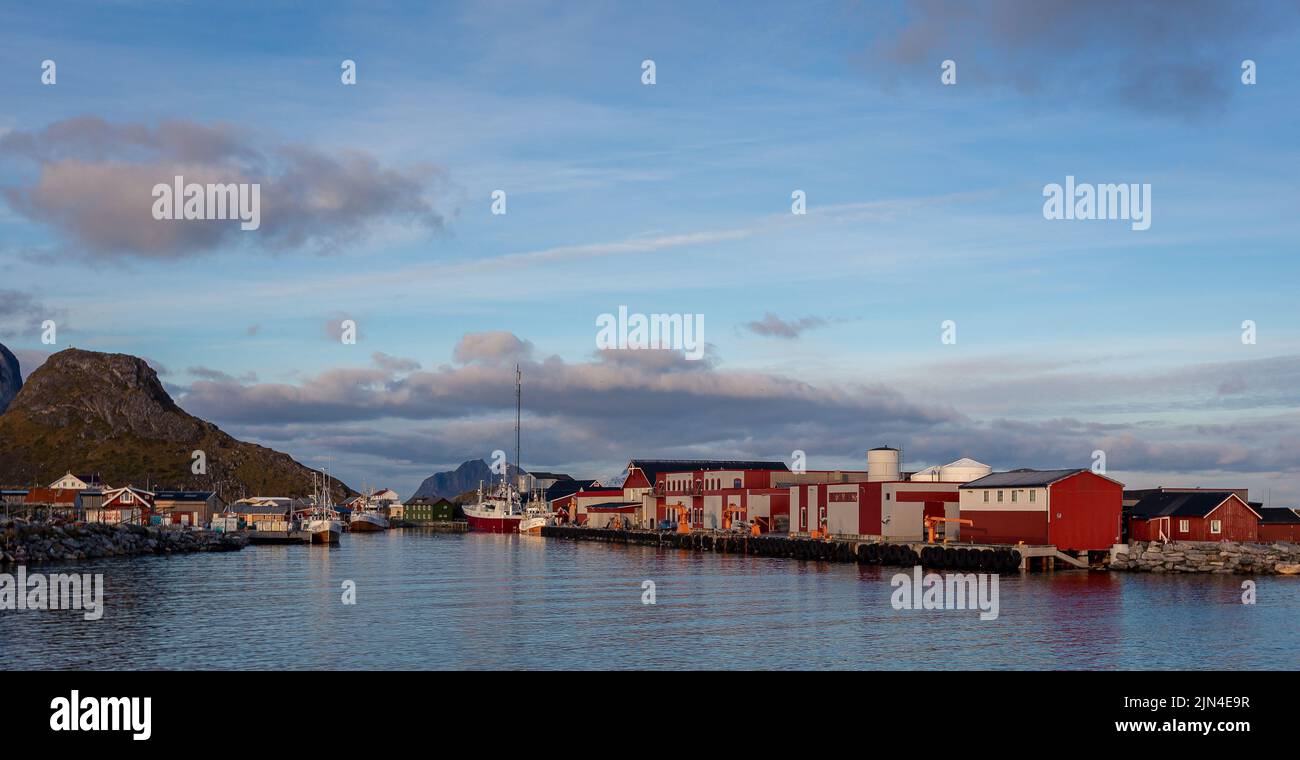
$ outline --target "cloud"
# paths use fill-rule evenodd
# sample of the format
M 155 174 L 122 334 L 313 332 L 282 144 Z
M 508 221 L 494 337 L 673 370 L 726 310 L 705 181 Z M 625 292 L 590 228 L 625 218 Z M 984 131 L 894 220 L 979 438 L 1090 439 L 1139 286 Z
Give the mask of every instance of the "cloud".
M 789 321 L 783 320 L 771 312 L 766 312 L 762 320 L 745 323 L 745 328 L 754 333 L 759 335 L 789 339 L 793 339 L 799 336 L 805 330 L 821 326 L 826 323 L 824 319 L 817 317 L 806 317 Z
M 273 144 L 226 124 L 207 125 L 188 121 L 164 121 L 155 126 L 111 123 L 97 117 L 85 116 L 56 122 L 36 132 L 11 132 L 0 138 L 0 155 L 32 161 L 40 170 L 29 183 L 3 189 L 4 196 L 15 213 L 58 231 L 69 249 L 91 258 L 171 259 L 200 255 L 223 246 L 248 245 L 271 251 L 309 250 L 328 253 L 363 239 L 378 223 L 407 223 L 432 233 L 443 229 L 446 217 L 433 200 L 446 186 L 441 169 L 424 163 L 398 168 L 381 166 L 374 156 L 358 150 L 328 152 L 297 144 Z M 237 221 L 213 220 L 171 221 L 153 219 L 154 185 L 171 184 L 177 175 L 187 183 L 260 184 L 261 227 L 244 232 Z
M 422 367 L 417 360 L 391 356 L 378 351 L 372 354 L 372 361 L 378 368 L 395 374 L 418 370 Z
M 9 338 L 26 335 L 34 339 L 39 336 L 42 324 L 46 320 L 51 319 L 55 320 L 60 330 L 66 330 L 68 326 L 65 319 L 66 310 L 49 306 L 28 293 L 15 290 L 0 289 L 0 337 Z
M 861 467 L 865 449 L 883 442 L 903 442 L 910 465 L 935 464 L 970 455 L 997 468 L 1091 466 L 1093 450 L 1105 450 L 1112 473 L 1121 480 L 1150 484 L 1148 473 L 1175 473 L 1166 484 L 1193 477 L 1199 483 L 1253 483 L 1300 474 L 1300 417 L 1293 404 L 1261 407 L 1248 419 L 1230 423 L 1190 422 L 1162 415 L 1164 398 L 1154 389 L 1174 387 L 1180 396 L 1214 398 L 1222 376 L 1251 376 L 1252 392 L 1269 393 L 1300 386 L 1300 364 L 1295 356 L 1153 371 L 1107 383 L 1092 376 L 1073 384 L 1059 375 L 1073 365 L 1045 361 L 1032 371 L 1041 378 L 1056 376 L 1045 391 L 1062 410 L 1117 403 L 1136 393 L 1151 413 L 1134 406 L 1125 420 L 1102 420 L 1060 415 L 1040 420 L 994 413 L 976 417 L 952 402 L 958 397 L 914 390 L 911 396 L 883 383 L 812 384 L 781 375 L 671 359 L 673 351 L 600 352 L 587 361 L 569 362 L 555 356 L 539 357 L 533 344 L 509 332 L 467 334 L 456 347 L 457 363 L 420 371 L 412 361 L 372 355 L 373 367 L 329 369 L 295 384 L 237 382 L 230 379 L 197 380 L 177 399 L 187 410 L 266 440 L 292 441 L 294 448 L 345 454 L 409 476 L 424 462 L 454 462 L 513 445 L 514 361 L 520 361 L 524 378 L 525 448 L 536 466 L 585 462 L 602 471 L 633 456 L 785 459 L 796 449 L 807 451 L 812 468 Z M 972 379 L 989 392 L 1020 399 L 1030 394 L 1008 374 Z
M 1262 49 L 1263 41 L 1297 24 L 1296 5 L 1255 1 L 1228 3 L 1215 0 L 1188 0 L 1173 7 L 1158 0 L 1097 0 L 1085 4 L 1066 0 L 998 0 L 975 4 L 957 0 L 912 0 L 906 3 L 901 28 L 884 27 L 870 51 L 878 67 L 890 74 L 923 77 L 937 84 L 940 62 L 951 58 L 958 66 L 958 87 L 1008 86 L 1035 98 L 1052 100 L 1101 99 L 1135 110 L 1167 116 L 1196 117 L 1222 110 L 1239 84 L 1239 61 Z
M 193 366 L 186 369 L 188 374 L 199 379 L 227 383 L 238 383 L 242 384 L 253 383 L 258 380 L 257 374 L 251 371 L 237 377 L 232 376 L 222 371 L 200 366 Z M 163 370 L 158 370 L 160 374 L 164 374 Z M 157 365 L 150 363 L 157 369 Z
M 522 340 L 510 332 L 500 331 L 490 331 L 465 334 L 455 348 L 453 354 L 455 361 L 462 364 L 475 363 L 487 365 L 508 364 L 518 361 L 526 361 L 532 357 L 534 346 L 530 341 Z

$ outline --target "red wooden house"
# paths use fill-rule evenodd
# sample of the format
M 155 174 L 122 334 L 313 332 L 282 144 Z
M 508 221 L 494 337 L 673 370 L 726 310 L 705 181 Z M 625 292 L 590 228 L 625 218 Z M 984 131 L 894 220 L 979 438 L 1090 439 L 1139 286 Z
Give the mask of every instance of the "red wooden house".
M 1300 509 L 1281 507 L 1259 509 L 1261 517 L 1258 524 L 1258 540 L 1263 543 L 1285 542 L 1294 543 L 1300 543 Z
M 1178 540 L 1187 541 L 1227 541 L 1255 542 L 1259 540 L 1259 514 L 1235 493 L 1226 491 L 1192 491 L 1186 492 L 1164 491 L 1147 495 L 1132 507 L 1130 514 L 1130 539 L 1140 541 Z
M 102 504 L 96 509 L 87 509 L 87 521 L 114 524 L 147 524 L 154 511 L 154 493 L 128 485 L 124 487 L 105 491 Z

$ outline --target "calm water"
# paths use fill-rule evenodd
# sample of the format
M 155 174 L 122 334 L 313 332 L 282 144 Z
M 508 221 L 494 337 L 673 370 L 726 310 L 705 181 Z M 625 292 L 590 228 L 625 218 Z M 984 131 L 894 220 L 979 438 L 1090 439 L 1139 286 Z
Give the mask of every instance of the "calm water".
M 1240 577 L 1185 577 L 1075 572 L 1001 578 L 999 620 L 984 622 L 975 611 L 895 611 L 890 604 L 892 569 L 710 554 L 527 537 L 392 531 L 382 534 L 345 536 L 340 547 L 251 547 L 236 553 L 102 560 L 30 570 L 105 573 L 105 613 L 102 621 L 86 622 L 78 612 L 0 612 L 0 667 L 11 669 L 68 668 L 122 669 L 303 668 L 379 669 L 596 668 L 844 668 L 935 669 L 978 668 L 1193 669 L 1300 668 L 1300 578 L 1259 578 L 1257 605 L 1241 605 Z M 656 582 L 657 605 L 643 605 L 641 583 Z M 356 605 L 340 603 L 344 580 L 356 582 Z

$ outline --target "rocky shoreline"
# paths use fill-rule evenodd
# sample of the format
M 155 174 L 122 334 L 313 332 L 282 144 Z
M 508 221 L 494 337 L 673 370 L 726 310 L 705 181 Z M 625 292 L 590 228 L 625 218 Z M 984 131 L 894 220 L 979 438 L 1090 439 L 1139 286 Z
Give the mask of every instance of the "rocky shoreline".
M 1300 575 L 1300 545 L 1286 543 L 1260 544 L 1233 542 L 1193 542 L 1179 541 L 1166 543 L 1137 541 L 1130 544 L 1128 553 L 1116 553 L 1109 566 L 1111 570 L 1160 573 L 1263 574 Z
M 133 525 L 117 526 L 98 524 L 55 525 L 44 523 L 30 523 L 22 520 L 0 521 L 0 566 L 57 561 L 71 561 L 106 557 L 241 550 L 247 543 L 247 538 L 240 534 L 227 534 L 202 531 L 183 531 Z

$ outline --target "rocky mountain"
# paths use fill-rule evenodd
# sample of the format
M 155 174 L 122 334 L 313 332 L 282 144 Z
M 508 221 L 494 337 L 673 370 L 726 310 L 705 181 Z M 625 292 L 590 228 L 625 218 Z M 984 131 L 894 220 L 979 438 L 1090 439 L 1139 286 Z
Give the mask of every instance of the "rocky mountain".
M 153 369 L 143 360 L 133 356 L 68 349 L 54 354 L 28 378 L 0 418 L 0 483 L 19 485 L 48 484 L 66 472 L 96 472 L 110 485 L 134 484 L 142 487 L 214 490 L 227 502 L 248 495 L 306 496 L 312 491 L 312 470 L 282 453 L 261 446 L 237 440 L 210 423 L 184 412 L 166 392 Z M 206 474 L 193 473 L 194 451 L 205 452 Z M 335 478 L 331 485 L 337 499 L 356 493 Z
M 500 477 L 491 471 L 490 465 L 482 459 L 465 461 L 453 471 L 439 472 L 425 479 L 414 494 L 408 500 L 421 497 L 454 499 L 468 491 L 476 491 L 481 481 L 492 482 Z M 511 464 L 508 471 L 512 477 L 526 472 Z
M 12 352 L 2 344 L 0 344 L 0 414 L 3 414 L 23 385 L 19 362 Z

